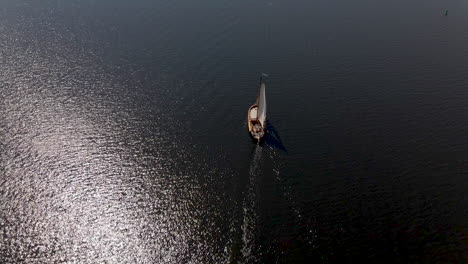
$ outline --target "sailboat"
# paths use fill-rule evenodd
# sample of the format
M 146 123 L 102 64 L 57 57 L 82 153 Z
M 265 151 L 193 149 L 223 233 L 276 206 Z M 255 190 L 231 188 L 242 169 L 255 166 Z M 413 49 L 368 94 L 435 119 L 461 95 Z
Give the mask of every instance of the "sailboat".
M 248 113 L 248 126 L 249 134 L 255 139 L 256 139 L 259 143 L 266 133 L 266 117 L 267 119 L 266 113 L 267 107 L 265 91 L 265 84 L 263 80 L 263 75 L 260 79 L 260 83 L 259 94 L 255 103 L 249 108 Z

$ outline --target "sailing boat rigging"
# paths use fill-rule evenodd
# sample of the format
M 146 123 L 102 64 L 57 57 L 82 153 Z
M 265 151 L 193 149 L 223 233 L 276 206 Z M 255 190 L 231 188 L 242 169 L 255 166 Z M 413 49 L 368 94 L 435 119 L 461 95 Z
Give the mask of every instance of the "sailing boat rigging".
M 266 113 L 267 107 L 265 91 L 265 84 L 263 80 L 263 74 L 260 79 L 260 83 L 259 94 L 255 103 L 249 108 L 248 113 L 248 126 L 249 134 L 259 142 L 265 136 L 266 132 L 266 117 L 267 119 Z

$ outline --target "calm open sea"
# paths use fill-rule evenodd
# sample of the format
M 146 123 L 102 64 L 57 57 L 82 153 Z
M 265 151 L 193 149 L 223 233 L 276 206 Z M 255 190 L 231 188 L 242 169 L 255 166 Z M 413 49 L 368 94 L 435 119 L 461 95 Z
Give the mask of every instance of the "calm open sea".
M 464 0 L 376 0 L 255 0 L 164 0 L 160 1 L 88 0 L 0 0 L 0 263 L 350 263 L 462 263 L 468 261 L 468 1 Z M 267 73 L 268 133 L 265 143 L 257 147 L 249 138 L 246 126 L 247 108 L 256 100 L 260 72 Z

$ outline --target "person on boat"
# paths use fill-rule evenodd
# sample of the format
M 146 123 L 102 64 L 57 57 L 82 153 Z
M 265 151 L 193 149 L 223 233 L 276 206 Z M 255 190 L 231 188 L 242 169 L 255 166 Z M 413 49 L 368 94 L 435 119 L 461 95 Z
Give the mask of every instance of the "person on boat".
M 261 131 L 261 127 L 259 123 L 256 123 L 254 127 L 255 127 L 255 132 L 257 132 Z

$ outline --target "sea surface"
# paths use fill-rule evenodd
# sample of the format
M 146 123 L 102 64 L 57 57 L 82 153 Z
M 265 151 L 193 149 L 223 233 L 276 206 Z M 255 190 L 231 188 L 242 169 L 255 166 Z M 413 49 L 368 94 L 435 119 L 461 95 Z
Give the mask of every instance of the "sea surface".
M 0 0 L 0 263 L 353 263 L 468 263 L 468 2 L 464 0 L 376 0 L 234 0 L 150 0 Z M 268 105 L 268 132 L 264 144 L 254 144 L 246 131 L 247 108 L 256 100 L 260 73 L 268 74 L 266 90 Z

